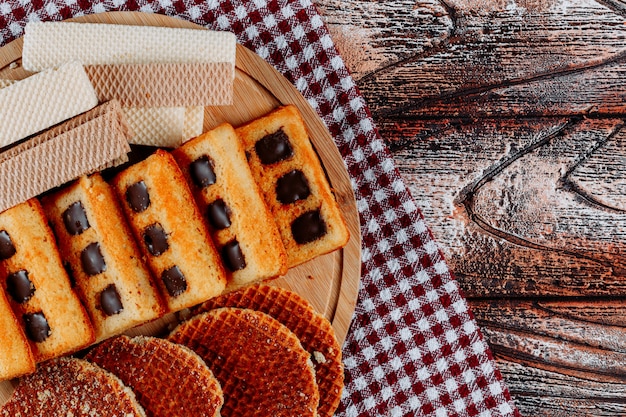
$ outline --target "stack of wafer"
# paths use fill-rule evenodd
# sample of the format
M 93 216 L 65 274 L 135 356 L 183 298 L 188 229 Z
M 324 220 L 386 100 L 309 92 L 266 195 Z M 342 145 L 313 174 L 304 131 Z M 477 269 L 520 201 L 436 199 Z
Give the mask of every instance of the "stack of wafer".
M 165 147 L 177 147 L 182 141 L 202 133 L 204 106 L 227 105 L 232 104 L 235 61 L 235 37 L 233 33 L 190 29 L 124 25 L 65 22 L 30 22 L 26 25 L 22 61 L 24 68 L 30 71 L 38 71 L 70 61 L 78 61 L 83 64 L 100 101 L 115 99 L 121 102 L 123 109 L 135 133 L 131 143 Z

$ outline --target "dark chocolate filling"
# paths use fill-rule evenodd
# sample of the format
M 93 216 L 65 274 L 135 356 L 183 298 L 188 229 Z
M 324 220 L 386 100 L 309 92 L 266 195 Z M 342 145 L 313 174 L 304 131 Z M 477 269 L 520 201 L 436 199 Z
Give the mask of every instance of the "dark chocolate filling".
M 81 253 L 81 261 L 83 269 L 87 274 L 91 276 L 99 274 L 106 271 L 106 263 L 100 249 L 100 244 L 97 242 L 93 242 L 88 245 Z
M 178 266 L 174 266 L 162 272 L 161 278 L 170 296 L 175 297 L 185 292 L 187 288 L 187 283 L 185 278 Z
M 21 304 L 27 302 L 33 295 L 35 291 L 35 285 L 30 281 L 28 272 L 25 270 L 19 270 L 7 276 L 7 291 L 16 302 Z
M 295 219 L 291 226 L 292 234 L 295 241 L 299 244 L 305 244 L 316 240 L 325 235 L 327 231 L 327 227 L 325 222 L 321 216 L 319 210 L 315 210 L 304 213 Z
M 245 268 L 246 264 L 245 258 L 242 252 L 238 240 L 232 240 L 225 245 L 222 249 L 222 258 L 226 267 L 231 271 L 236 271 Z
M 145 245 L 149 252 L 154 256 L 159 256 L 169 249 L 168 237 L 166 233 L 160 224 L 154 224 L 145 228 L 143 235 Z
M 219 230 L 227 228 L 231 225 L 230 216 L 230 210 L 222 199 L 218 199 L 212 203 L 207 206 L 207 217 L 211 226 L 216 229 Z
M 45 316 L 42 312 L 37 312 L 39 313 L 25 314 L 23 315 L 23 319 L 25 324 L 26 334 L 28 338 L 35 342 L 42 342 L 46 340 L 51 334 L 51 330 Z
M 128 203 L 132 210 L 139 213 L 145 211 L 150 205 L 150 197 L 148 192 L 147 187 L 144 181 L 140 181 L 136 183 L 131 185 L 127 188 L 126 195 L 126 199 Z
M 114 284 L 111 284 L 103 290 L 100 294 L 100 305 L 104 313 L 108 316 L 110 316 L 121 313 L 123 310 L 123 306 L 119 295 Z
M 77 201 L 72 204 L 63 212 L 62 217 L 67 231 L 72 235 L 78 235 L 89 229 L 90 225 L 83 205 L 81 201 Z
M 306 199 L 310 194 L 309 184 L 303 172 L 299 170 L 294 170 L 285 174 L 278 179 L 276 186 L 276 193 L 278 201 L 284 204 L 289 204 L 297 201 Z
M 194 184 L 200 188 L 204 188 L 215 183 L 216 181 L 216 175 L 213 169 L 213 165 L 212 161 L 209 157 L 205 155 L 200 157 L 194 161 L 189 165 L 189 172 L 192 180 Z
M 0 260 L 8 259 L 13 256 L 16 252 L 16 250 L 13 244 L 10 236 L 6 230 L 2 230 L 0 233 Z
M 263 164 L 268 165 L 287 159 L 293 156 L 293 149 L 290 144 L 288 136 L 285 133 L 282 128 L 277 131 L 262 138 L 255 143 L 255 150 L 260 160 Z

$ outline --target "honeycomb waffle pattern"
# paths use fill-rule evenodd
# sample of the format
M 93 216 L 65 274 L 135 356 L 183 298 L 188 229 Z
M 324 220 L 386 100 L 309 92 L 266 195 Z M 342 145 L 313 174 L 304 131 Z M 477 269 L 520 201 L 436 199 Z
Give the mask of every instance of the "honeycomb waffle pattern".
M 200 355 L 211 369 L 222 386 L 225 401 L 221 413 L 223 417 L 267 417 L 318 416 L 316 411 L 319 400 L 319 395 L 308 353 L 303 349 L 295 335 L 284 326 L 266 314 L 252 310 L 231 308 L 220 308 L 201 314 L 178 326 L 169 336 L 170 340 L 187 346 Z
M 162 107 L 228 105 L 232 104 L 234 75 L 234 65 L 226 62 L 217 63 L 160 63 L 138 64 L 94 65 L 85 66 L 85 70 L 93 85 L 97 96 L 100 101 L 116 99 L 125 107 Z
M 27 200 L 79 176 L 99 170 L 105 165 L 126 155 L 130 149 L 127 139 L 128 129 L 120 124 L 120 116 L 114 111 L 107 111 L 106 113 L 87 121 L 74 128 L 52 137 L 46 133 L 45 140 L 34 138 L 34 146 L 27 145 L 10 158 L 0 161 L 0 193 L 3 197 L 0 203 L 0 211 Z
M 4 147 L 26 137 L 95 107 L 99 103 L 94 90 L 81 64 L 77 62 L 72 62 L 61 66 L 56 69 L 47 70 L 24 79 L 0 90 L 0 147 Z
M 38 71 L 70 61 L 77 60 L 86 65 L 113 64 L 142 64 L 154 62 L 188 63 L 193 62 L 228 62 L 234 65 L 236 40 L 234 33 L 192 29 L 67 22 L 29 22 L 25 28 L 24 44 L 22 58 L 22 66 L 29 71 Z
M 265 284 L 260 284 L 243 288 L 237 291 L 225 294 L 209 300 L 195 310 L 194 313 L 200 313 L 222 307 L 233 307 L 253 309 L 268 314 L 291 330 L 299 339 L 304 349 L 312 355 L 320 397 L 320 404 L 318 410 L 318 417 L 332 417 L 339 404 L 344 384 L 344 373 L 342 361 L 341 347 L 336 338 L 331 324 L 322 316 L 315 312 L 312 306 L 304 299 L 297 294 L 285 289 Z
M 133 144 L 163 147 L 176 147 L 182 142 L 185 125 L 185 107 L 124 107 L 122 110 L 131 129 L 134 133 L 129 142 Z
M 193 106 L 191 107 L 186 107 L 185 110 L 182 138 L 182 142 L 186 141 L 201 134 L 203 132 L 204 112 L 204 107 L 200 106 Z
M 33 416 L 114 417 L 146 417 L 143 409 L 137 402 L 134 393 L 112 374 L 84 360 L 72 358 L 62 358 L 47 362 L 41 365 L 37 372 L 22 379 L 8 403 L 0 409 L 0 416 L 5 417 Z
M 192 351 L 180 345 L 161 339 L 146 337 L 134 337 L 121 336 L 107 341 L 90 352 L 86 358 L 116 375 L 128 386 L 132 388 L 148 415 L 157 416 L 195 417 L 200 416 L 212 417 L 217 415 L 223 403 L 223 395 L 219 383 L 202 359 Z

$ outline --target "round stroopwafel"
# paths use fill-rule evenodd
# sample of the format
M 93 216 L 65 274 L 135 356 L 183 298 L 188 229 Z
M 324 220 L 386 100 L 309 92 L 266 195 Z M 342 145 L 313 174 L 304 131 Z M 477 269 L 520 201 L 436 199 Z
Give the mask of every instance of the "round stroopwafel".
M 315 377 L 309 355 L 302 347 L 296 336 L 284 326 L 267 314 L 247 309 L 229 308 L 219 308 L 200 314 L 181 324 L 170 335 L 168 340 L 188 346 L 202 357 L 220 382 L 224 393 L 224 404 L 221 412 L 223 417 L 268 417 L 316 417 L 319 398 Z
M 134 391 L 139 402 L 144 408 L 148 416 L 160 416 L 195 417 L 200 416 L 213 417 L 218 416 L 223 402 L 222 390 L 219 383 L 203 360 L 190 349 L 163 339 L 139 336 L 134 338 L 120 336 L 104 342 L 90 352 L 86 358 L 119 377 L 122 381 Z
M 60 358 L 42 364 L 35 373 L 26 377 L 21 380 L 11 398 L 0 410 L 0 416 L 9 417 L 43 416 L 104 417 L 146 417 L 145 412 L 136 400 L 134 393 L 115 376 L 109 372 L 87 361 L 74 358 Z
M 303 348 L 311 354 L 316 373 L 316 379 L 320 394 L 320 404 L 318 410 L 319 417 L 332 417 L 339 404 L 344 384 L 344 374 L 341 347 L 336 339 L 334 331 L 329 321 L 315 311 L 309 302 L 294 292 L 264 283 L 247 287 L 213 298 L 194 310 L 195 314 L 221 307 L 232 307 L 247 308 L 263 312 L 270 315 L 288 328 L 299 338 Z

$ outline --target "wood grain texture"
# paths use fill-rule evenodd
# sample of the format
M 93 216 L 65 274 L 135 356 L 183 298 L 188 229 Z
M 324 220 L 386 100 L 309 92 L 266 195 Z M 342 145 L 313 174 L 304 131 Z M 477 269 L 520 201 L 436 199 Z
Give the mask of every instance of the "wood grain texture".
M 340 154 L 323 122 L 292 84 L 265 61 L 241 45 L 237 45 L 236 67 L 233 106 L 205 107 L 204 129 L 208 130 L 226 121 L 236 126 L 265 114 L 279 105 L 295 104 L 301 112 L 311 140 L 324 168 L 351 235 L 348 244 L 343 248 L 291 269 L 286 275 L 270 282 L 297 292 L 312 304 L 314 308 L 330 320 L 340 343 L 345 339 L 355 307 L 360 279 L 361 255 L 360 222 L 349 177 Z M 117 12 L 85 16 L 74 20 L 78 21 L 195 28 L 200 27 L 184 21 L 159 15 L 125 12 Z M 28 75 L 19 64 L 21 53 L 22 38 L 0 48 L 0 78 L 20 79 Z M 158 334 L 178 320 L 175 316 L 169 315 L 158 321 L 130 331 L 132 335 L 151 335 Z M 0 382 L 0 404 L 7 400 L 13 389 L 12 382 Z
M 621 0 L 520 0 L 513 2 L 501 0 L 350 1 L 316 0 L 339 50 L 369 105 L 380 132 L 393 153 L 397 165 L 464 290 L 519 409 L 526 416 L 620 416 L 626 414 L 626 166 L 626 131 L 624 127 L 626 88 L 626 3 Z

